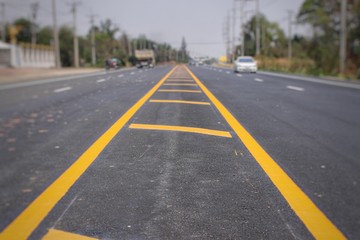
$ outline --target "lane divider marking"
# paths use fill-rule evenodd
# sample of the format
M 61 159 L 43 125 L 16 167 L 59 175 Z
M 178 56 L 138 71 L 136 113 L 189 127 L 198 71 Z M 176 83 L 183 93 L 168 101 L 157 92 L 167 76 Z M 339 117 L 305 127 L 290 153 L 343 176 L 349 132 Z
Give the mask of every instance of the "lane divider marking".
M 230 112 L 206 87 L 185 65 L 186 69 L 196 82 L 225 119 L 255 159 L 277 188 L 293 210 L 304 224 L 312 235 L 317 239 L 346 239 L 343 234 L 312 201 L 300 188 L 286 173 L 271 157 L 261 146 L 255 139 L 237 120 Z
M 172 79 L 189 79 L 193 80 L 191 76 L 187 77 L 180 77 L 170 76 L 172 77 L 167 78 L 171 80 Z
M 106 81 L 106 79 L 100 79 L 95 82 L 100 83 Z
M 162 85 L 171 86 L 197 86 L 197 84 L 193 84 L 181 83 L 165 83 Z
M 304 91 L 304 88 L 293 86 L 289 86 L 291 85 L 287 86 L 288 89 L 298 91 Z
M 208 102 L 193 101 L 179 100 L 161 100 L 153 99 L 149 101 L 152 103 L 175 103 L 186 104 L 203 105 L 210 105 L 210 103 Z
M 53 91 L 55 93 L 57 93 L 67 91 L 72 89 L 72 87 L 63 87 L 65 88 L 60 88 Z
M 125 77 L 123 76 L 125 75 L 121 74 L 117 76 L 120 78 Z
M 265 82 L 261 79 L 257 78 L 253 79 L 258 82 Z
M 191 90 L 175 89 L 159 89 L 158 92 L 176 92 L 191 93 L 202 93 L 202 91 L 198 90 Z
M 168 80 L 165 82 L 194 82 L 194 80 Z
M 92 238 L 90 237 L 84 236 L 77 234 L 66 232 L 54 229 L 49 229 L 47 233 L 42 239 L 43 240 L 59 240 L 63 239 L 72 240 L 96 240 L 96 238 Z
M 10 240 L 15 239 L 20 240 L 27 239 L 49 213 L 62 198 L 73 185 L 95 160 L 103 150 L 118 133 L 123 127 L 134 115 L 150 98 L 165 81 L 175 70 L 176 66 L 147 93 L 108 129 L 61 175 L 50 185 L 29 205 L 0 233 L 0 240 Z
M 155 130 L 164 131 L 174 131 L 185 132 L 203 134 L 207 135 L 223 137 L 228 138 L 232 138 L 231 134 L 229 132 L 225 131 L 215 130 L 202 128 L 190 127 L 179 126 L 165 125 L 161 125 L 141 124 L 132 124 L 128 127 L 131 129 Z

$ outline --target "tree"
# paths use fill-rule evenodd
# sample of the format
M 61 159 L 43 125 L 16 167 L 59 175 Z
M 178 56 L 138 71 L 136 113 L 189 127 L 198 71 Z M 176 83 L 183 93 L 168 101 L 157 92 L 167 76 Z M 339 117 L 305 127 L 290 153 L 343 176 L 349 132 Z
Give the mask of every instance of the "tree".
M 277 23 L 269 22 L 264 15 L 261 15 L 259 21 L 261 28 L 262 46 L 261 50 L 262 54 L 272 57 L 284 57 L 286 54 L 287 41 L 284 32 Z M 244 33 L 245 39 L 245 49 L 246 55 L 254 56 L 256 52 L 256 16 L 254 15 L 245 25 L 245 29 Z M 240 45 L 236 48 L 240 50 Z
M 180 49 L 181 59 L 182 62 L 187 62 L 188 58 L 187 51 L 187 45 L 185 40 L 185 36 L 184 38 L 183 36 Z
M 53 31 L 52 27 L 46 26 L 48 27 L 45 27 L 41 28 L 37 34 L 37 43 L 40 44 L 47 45 L 51 45 L 53 40 Z
M 13 22 L 13 25 L 21 27 L 20 28 L 20 30 L 17 36 L 17 41 L 20 42 L 24 42 L 28 43 L 31 42 L 31 29 L 33 25 L 34 24 L 30 21 L 24 18 L 19 18 Z
M 327 0 L 305 0 L 301 7 L 297 17 L 298 21 L 303 24 L 309 24 L 313 30 L 313 35 L 310 41 L 310 45 L 306 50 L 310 57 L 315 60 L 316 66 L 318 68 L 325 72 L 337 74 L 338 68 L 339 51 L 333 49 L 339 49 L 340 13 L 340 8 L 341 0 L 325 1 Z M 355 71 L 360 66 L 360 48 L 359 44 L 360 34 L 360 0 L 348 0 L 347 13 L 347 26 L 348 30 L 347 41 L 347 46 L 348 66 Z
M 110 19 L 106 19 L 105 21 L 100 22 L 100 32 L 101 32 L 105 34 L 111 39 L 115 39 L 115 34 L 121 30 L 115 25 L 113 23 Z
M 61 26 L 59 30 L 59 34 L 60 52 L 60 57 L 62 66 L 67 67 L 72 66 L 73 64 L 73 30 L 70 28 L 66 26 Z

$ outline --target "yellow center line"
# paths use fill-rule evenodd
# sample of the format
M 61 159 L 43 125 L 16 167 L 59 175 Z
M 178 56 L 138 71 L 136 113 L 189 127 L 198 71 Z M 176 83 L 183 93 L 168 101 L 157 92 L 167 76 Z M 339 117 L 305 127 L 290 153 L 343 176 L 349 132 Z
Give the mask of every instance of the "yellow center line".
M 78 179 L 84 173 L 97 157 L 129 120 L 148 100 L 174 71 L 177 68 L 175 67 L 162 79 L 145 95 L 120 118 L 101 136 L 60 176 L 43 192 L 18 216 L 1 232 L 0 237 L 1 240 L 16 239 L 18 240 L 27 239 L 53 208 L 61 199 Z
M 210 103 L 208 102 L 193 101 L 179 100 L 163 100 L 151 99 L 150 102 L 153 103 L 175 103 L 186 104 L 203 105 L 210 105 Z
M 311 234 L 317 239 L 346 239 L 342 233 L 327 217 L 312 201 L 300 188 L 286 173 L 271 157 L 250 134 L 236 119 L 226 108 L 205 86 L 185 65 L 186 69 L 202 90 L 216 107 L 244 144 L 283 196 L 293 210 L 305 225 Z
M 197 84 L 193 84 L 181 83 L 165 83 L 162 85 L 173 86 L 197 86 Z
M 233 138 L 229 132 L 225 131 L 207 129 L 203 128 L 187 127 L 181 126 L 161 125 L 141 124 L 132 124 L 128 127 L 131 129 L 138 129 L 151 130 L 170 131 L 174 131 L 185 132 L 202 134 L 216 136 L 229 138 Z

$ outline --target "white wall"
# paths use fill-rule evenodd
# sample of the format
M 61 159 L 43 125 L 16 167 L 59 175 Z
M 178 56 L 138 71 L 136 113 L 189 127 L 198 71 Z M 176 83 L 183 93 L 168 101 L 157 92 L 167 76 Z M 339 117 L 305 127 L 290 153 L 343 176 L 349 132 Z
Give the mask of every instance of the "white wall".
M 53 49 L 49 46 L 45 46 L 37 45 L 33 46 L 29 44 L 23 44 L 19 45 L 11 45 L 11 66 L 17 68 L 25 67 L 42 68 L 48 68 L 55 67 L 55 60 L 54 53 Z

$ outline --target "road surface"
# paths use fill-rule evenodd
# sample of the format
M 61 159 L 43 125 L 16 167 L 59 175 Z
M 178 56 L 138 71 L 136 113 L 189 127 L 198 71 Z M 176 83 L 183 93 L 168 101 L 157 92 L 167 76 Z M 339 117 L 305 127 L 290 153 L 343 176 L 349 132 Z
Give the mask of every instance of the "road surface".
M 229 70 L 206 66 L 192 67 L 168 65 L 148 70 L 134 69 L 93 74 L 82 77 L 37 81 L 0 86 L 0 213 L 0 239 L 248 239 L 356 239 L 360 238 L 360 147 L 360 85 L 352 84 L 335 85 L 327 81 L 310 81 L 266 74 L 236 74 Z

